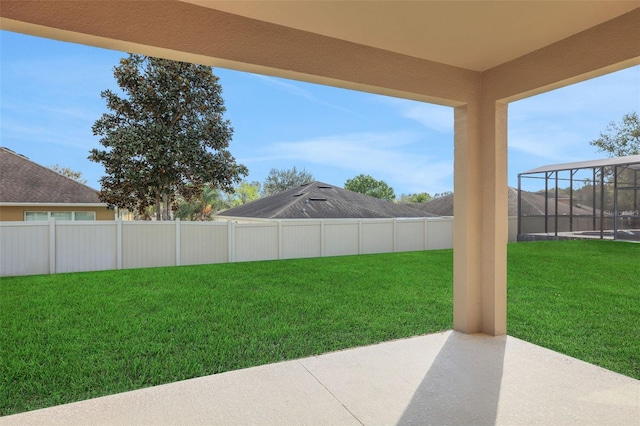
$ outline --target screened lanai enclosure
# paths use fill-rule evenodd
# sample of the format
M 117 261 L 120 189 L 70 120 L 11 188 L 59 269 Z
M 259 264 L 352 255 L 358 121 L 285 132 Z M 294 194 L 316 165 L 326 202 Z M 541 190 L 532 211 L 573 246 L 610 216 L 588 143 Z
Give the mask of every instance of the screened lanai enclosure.
M 592 238 L 640 241 L 640 155 L 545 166 L 518 174 L 518 240 Z

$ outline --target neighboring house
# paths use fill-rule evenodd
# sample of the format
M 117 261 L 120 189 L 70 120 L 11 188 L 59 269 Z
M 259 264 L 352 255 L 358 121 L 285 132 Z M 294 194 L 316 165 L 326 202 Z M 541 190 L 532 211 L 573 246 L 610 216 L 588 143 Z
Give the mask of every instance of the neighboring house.
M 106 204 L 100 202 L 96 190 L 60 174 L 53 170 L 33 162 L 27 158 L 8 149 L 0 147 L 0 221 L 29 221 L 54 219 L 59 220 L 115 220 L 115 214 L 113 210 L 108 210 Z
M 397 204 L 391 201 L 383 200 L 320 182 L 315 181 L 235 207 L 219 213 L 216 217 L 234 217 L 270 219 L 286 219 L 309 218 L 315 219 L 334 218 L 389 218 L 412 217 L 433 217 L 437 215 L 420 211 L 405 204 Z
M 453 216 L 453 193 L 445 196 L 436 198 L 425 203 L 411 205 L 421 211 L 443 216 Z M 530 192 L 522 191 L 521 207 L 523 216 L 545 216 L 545 197 L 540 194 Z M 518 216 L 518 189 L 510 187 L 508 189 L 508 216 L 514 217 Z M 594 214 L 593 209 L 585 207 L 574 205 L 573 210 L 573 215 L 581 215 L 590 216 Z M 571 211 L 569 204 L 559 198 L 558 209 L 560 215 L 569 215 Z M 553 197 L 548 199 L 547 207 L 549 214 L 555 214 L 555 202 Z

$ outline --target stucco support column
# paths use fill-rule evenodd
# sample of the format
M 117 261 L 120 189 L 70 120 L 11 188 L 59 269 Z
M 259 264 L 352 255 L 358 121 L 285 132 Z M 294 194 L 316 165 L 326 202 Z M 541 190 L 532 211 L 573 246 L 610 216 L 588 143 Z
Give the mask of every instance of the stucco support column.
M 455 164 L 454 187 L 454 329 L 467 333 L 481 332 L 491 335 L 501 335 L 506 333 L 506 246 L 508 238 L 507 165 L 507 105 L 490 101 L 479 101 L 455 108 Z

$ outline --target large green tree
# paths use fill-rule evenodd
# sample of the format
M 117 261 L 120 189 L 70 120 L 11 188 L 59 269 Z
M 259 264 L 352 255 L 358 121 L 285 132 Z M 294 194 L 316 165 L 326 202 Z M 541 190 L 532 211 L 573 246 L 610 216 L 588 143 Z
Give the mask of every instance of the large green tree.
M 314 178 L 312 174 L 305 170 L 307 169 L 297 170 L 295 166 L 291 169 L 278 169 L 272 168 L 264 182 L 262 192 L 263 196 L 267 196 L 275 194 L 300 185 L 314 181 Z
M 605 131 L 601 132 L 599 138 L 590 142 L 591 145 L 597 147 L 599 151 L 608 153 L 610 157 L 616 157 L 634 155 L 640 155 L 640 119 L 635 111 L 622 116 L 620 123 L 612 122 L 606 127 Z
M 347 179 L 344 185 L 345 189 L 382 199 L 391 200 L 395 200 L 395 194 L 393 189 L 387 183 L 382 180 L 377 180 L 369 175 L 361 174 L 351 179 Z
M 228 120 L 223 119 L 224 105 L 221 86 L 211 67 L 145 56 L 131 54 L 114 67 L 114 76 L 124 96 L 107 89 L 100 94 L 111 112 L 103 114 L 93 125 L 93 135 L 101 136 L 100 143 L 105 149 L 91 149 L 89 159 L 104 166 L 106 173 L 101 179 L 100 199 L 110 205 L 141 212 L 154 205 L 158 219 L 170 219 L 170 210 L 176 208 L 176 196 L 188 202 L 201 199 L 205 187 L 231 192 L 234 185 L 248 172 L 245 166 L 238 164 L 227 149 L 232 137 L 232 129 Z

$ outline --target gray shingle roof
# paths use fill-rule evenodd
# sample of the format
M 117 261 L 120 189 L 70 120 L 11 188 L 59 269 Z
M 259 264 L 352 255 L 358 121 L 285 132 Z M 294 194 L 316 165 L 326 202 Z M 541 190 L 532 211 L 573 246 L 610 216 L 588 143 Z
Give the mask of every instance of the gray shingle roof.
M 540 194 L 524 191 L 522 191 L 521 207 L 523 216 L 545 215 L 545 196 Z M 560 201 L 558 203 L 558 211 L 559 215 L 568 215 L 572 213 L 575 215 L 593 215 L 593 209 L 585 207 L 576 206 L 574 200 L 573 212 L 568 204 L 569 197 L 566 197 L 566 204 Z M 518 192 L 517 188 L 509 187 L 509 216 L 517 216 L 518 206 Z M 548 200 L 548 215 L 555 215 L 555 200 L 551 194 Z
M 316 181 L 269 196 L 248 203 L 219 213 L 220 216 L 237 217 L 282 219 L 305 218 L 382 218 L 405 217 L 432 217 L 436 215 L 415 209 L 407 205 L 399 204 L 343 189 L 335 186 Z
M 412 204 L 415 208 L 442 216 L 453 216 L 453 193 L 445 196 L 436 198 L 425 203 L 417 204 Z M 530 192 L 522 191 L 522 214 L 526 216 L 529 215 L 544 215 L 545 209 L 545 196 Z M 517 216 L 518 212 L 518 189 L 510 187 L 508 189 L 508 216 Z M 593 209 L 578 207 L 574 205 L 573 210 L 573 215 L 593 215 Z M 570 208 L 568 204 L 558 203 L 558 210 L 560 215 L 570 215 Z M 553 199 L 549 199 L 548 206 L 549 215 L 555 214 L 555 203 Z
M 29 160 L 25 157 L 17 154 L 8 149 L 0 147 L 0 203 L 54 203 L 87 204 L 100 203 L 96 190 Z

